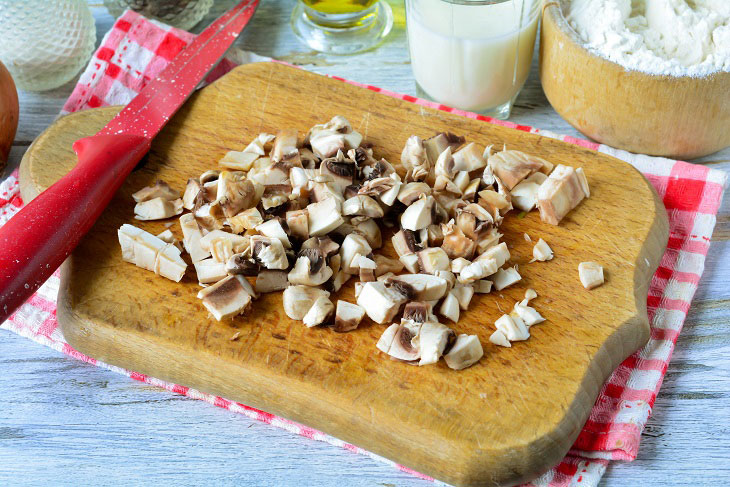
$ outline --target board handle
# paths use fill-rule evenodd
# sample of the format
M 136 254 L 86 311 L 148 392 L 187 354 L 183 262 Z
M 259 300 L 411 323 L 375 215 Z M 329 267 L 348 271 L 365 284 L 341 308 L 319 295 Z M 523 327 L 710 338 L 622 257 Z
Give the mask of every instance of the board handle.
M 128 175 L 150 148 L 150 139 L 135 135 L 118 134 L 114 135 L 96 135 L 78 140 L 72 145 L 79 161 L 70 172 L 36 197 L 0 228 L 0 324 L 4 321 L 38 289 L 63 262 L 93 225 Z

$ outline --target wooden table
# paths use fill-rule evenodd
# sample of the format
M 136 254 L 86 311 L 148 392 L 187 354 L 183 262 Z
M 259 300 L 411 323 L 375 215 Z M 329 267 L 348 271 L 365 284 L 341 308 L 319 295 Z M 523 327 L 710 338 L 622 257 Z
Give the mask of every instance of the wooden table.
M 0 343 L 0 484 L 160 484 L 311 485 L 420 486 L 431 485 L 375 460 L 287 432 L 211 406 L 206 403 L 171 394 L 65 356 L 10 333 L 1 332 Z M 730 428 L 726 419 L 730 389 L 730 242 L 730 198 L 726 197 L 718 219 L 704 275 L 643 438 L 638 460 L 630 464 L 612 463 L 602 485 L 718 485 L 730 478 Z M 403 3 L 392 1 L 396 24 L 386 43 L 377 50 L 357 56 L 343 57 L 319 55 L 297 42 L 288 25 L 292 1 L 268 0 L 260 6 L 257 14 L 237 45 L 262 55 L 275 57 L 320 73 L 333 74 L 404 93 L 416 94 L 406 47 Z M 20 93 L 21 122 L 11 154 L 10 169 L 17 166 L 28 145 L 54 119 L 74 85 L 70 84 L 43 94 Z M 550 106 L 541 90 L 535 62 L 526 86 L 517 101 L 511 121 L 580 137 Z M 100 39 L 114 21 L 100 2 L 91 3 Z M 730 170 L 730 148 L 697 161 L 718 169 Z M 218 0 L 210 19 L 234 2 Z

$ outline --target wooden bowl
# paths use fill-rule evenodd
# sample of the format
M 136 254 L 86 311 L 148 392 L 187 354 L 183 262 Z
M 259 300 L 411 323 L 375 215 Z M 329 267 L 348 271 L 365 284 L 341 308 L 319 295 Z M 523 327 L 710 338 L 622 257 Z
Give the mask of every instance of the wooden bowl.
M 629 70 L 618 64 L 595 55 L 583 46 L 581 40 L 565 19 L 558 3 L 552 2 L 544 7 L 540 43 L 540 75 L 543 88 L 550 103 L 561 116 L 582 133 L 599 142 L 633 152 L 682 159 L 690 159 L 703 156 L 730 146 L 730 72 L 718 72 L 703 78 L 681 77 L 653 75 Z

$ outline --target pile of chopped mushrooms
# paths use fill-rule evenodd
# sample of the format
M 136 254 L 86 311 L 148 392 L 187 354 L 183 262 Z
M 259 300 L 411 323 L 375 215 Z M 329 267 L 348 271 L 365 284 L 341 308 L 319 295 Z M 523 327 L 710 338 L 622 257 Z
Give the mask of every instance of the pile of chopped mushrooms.
M 441 133 L 424 140 L 415 135 L 407 139 L 398 165 L 374 157 L 374 150 L 343 116 L 335 116 L 328 123 L 313 126 L 300 143 L 297 131 L 289 128 L 275 135 L 260 133 L 242 152 L 230 151 L 218 162 L 223 170 L 212 170 L 189 180 L 182 196 L 162 180 L 133 194 L 137 220 L 167 219 L 178 215 L 183 239 L 181 246 L 169 229 L 156 236 L 127 223 L 118 230 L 123 259 L 179 283 L 188 268 L 181 252 L 187 251 L 202 287 L 197 296 L 219 322 L 242 314 L 261 293 L 283 291 L 283 308 L 288 317 L 311 327 L 330 324 L 336 333 L 354 331 L 365 316 L 379 324 L 389 324 L 378 341 L 376 347 L 393 358 L 420 365 L 434 364 L 443 356 L 448 367 L 461 370 L 477 362 L 484 353 L 477 335 L 458 334 L 439 321 L 439 316 L 457 324 L 461 313 L 467 310 L 474 294 L 501 290 L 521 280 L 517 266 L 509 266 L 510 252 L 498 229 L 512 208 L 528 212 L 538 207 L 542 221 L 555 225 L 590 193 L 583 169 L 554 164 L 514 149 L 493 153 L 491 146 L 482 151 L 477 145 L 451 133 Z M 529 303 L 538 293 L 528 288 L 525 298 L 495 322 L 496 328 L 489 341 L 508 348 L 512 341 L 527 340 L 530 327 L 545 320 Z M 588 290 L 603 283 L 603 267 L 586 261 L 579 266 L 579 279 Z M 354 277 L 356 303 L 329 298 Z M 547 261 L 554 257 L 548 243 L 541 239 L 533 246 L 533 261 Z M 376 252 L 383 247 L 382 231 L 390 231 L 397 260 Z M 246 277 L 255 277 L 253 287 Z

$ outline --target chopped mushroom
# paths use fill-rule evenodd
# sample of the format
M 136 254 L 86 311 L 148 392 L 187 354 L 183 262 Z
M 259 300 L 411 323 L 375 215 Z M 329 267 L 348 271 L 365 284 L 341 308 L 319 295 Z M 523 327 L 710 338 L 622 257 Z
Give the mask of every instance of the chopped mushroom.
M 372 249 L 367 241 L 363 236 L 356 233 L 351 233 L 344 239 L 340 248 L 341 269 L 350 274 L 357 274 L 359 271 L 359 266 L 354 265 L 353 261 L 356 255 L 368 255 L 372 253 Z
M 173 244 L 181 253 L 183 251 L 183 247 L 180 243 L 175 237 L 171 230 L 169 228 L 155 236 L 160 239 L 169 244 Z
M 229 169 L 248 171 L 252 168 L 253 163 L 260 157 L 259 155 L 251 152 L 228 151 L 218 162 L 219 166 Z
M 301 240 L 305 240 L 309 238 L 309 224 L 308 211 L 304 208 L 299 210 L 286 211 L 286 222 L 291 235 Z
M 460 308 L 463 312 L 467 310 L 475 292 L 473 285 L 456 284 L 451 292 L 457 299 L 459 303 Z
M 492 228 L 489 232 L 485 234 L 480 236 L 479 240 L 477 241 L 476 250 L 477 253 L 483 253 L 488 249 L 498 244 L 499 239 L 504 235 L 495 229 L 497 228 Z
M 228 275 L 226 264 L 227 263 L 218 261 L 212 258 L 208 258 L 200 261 L 194 262 L 193 264 L 200 284 L 207 284 L 217 282 L 224 278 Z
M 183 235 L 183 245 L 194 263 L 210 257 L 210 252 L 202 248 L 200 241 L 202 238 L 202 233 L 198 224 L 192 214 L 185 214 L 180 217 L 180 224 Z
M 221 217 L 230 218 L 235 216 L 242 211 L 256 205 L 259 197 L 254 183 L 247 179 L 238 179 L 230 172 L 224 171 L 219 174 L 216 196 L 216 200 L 211 203 L 211 213 Z
M 495 330 L 497 331 L 493 332 L 489 339 L 493 344 L 504 347 L 511 347 L 511 344 L 504 333 L 500 330 Z
M 437 300 L 443 297 L 447 291 L 447 281 L 440 277 L 427 274 L 402 274 L 391 278 L 386 281 L 391 287 L 395 288 L 402 294 L 406 296 L 410 299 L 425 301 Z
M 435 247 L 440 247 L 443 243 L 443 233 L 440 225 L 432 224 L 427 227 L 426 231 L 427 237 L 426 241 L 428 245 Z
M 482 153 L 476 145 L 473 142 L 468 144 L 458 151 L 453 154 L 454 164 L 454 169 L 457 171 L 465 171 L 470 172 L 484 167 L 487 165 L 487 161 L 483 158 Z
M 200 239 L 199 243 L 203 250 L 209 252 L 214 260 L 218 262 L 226 262 L 235 254 L 243 252 L 250 246 L 250 237 L 238 235 L 219 230 L 213 230 Z
M 468 186 L 463 190 L 462 198 L 466 201 L 474 201 L 476 197 L 480 187 L 481 183 L 481 179 L 475 178 L 469 182 Z
M 447 346 L 449 342 L 455 340 L 455 332 L 443 324 L 426 321 L 420 328 L 418 335 L 412 339 L 420 352 L 420 357 L 419 366 L 427 365 L 437 363 Z
M 169 218 L 181 214 L 183 210 L 183 204 L 182 199 L 171 200 L 167 200 L 161 197 L 145 200 L 136 204 L 134 209 L 135 215 L 135 219 L 140 220 L 156 220 Z
M 492 281 L 483 279 L 479 280 L 473 282 L 472 285 L 475 293 L 486 294 L 491 292 L 492 285 Z
M 451 261 L 451 272 L 458 274 L 467 266 L 471 264 L 471 261 L 461 257 L 458 257 Z
M 173 244 L 169 244 L 143 230 L 128 224 L 123 224 L 118 231 L 118 236 L 122 252 L 122 259 L 145 269 L 177 282 L 181 280 L 188 265 L 180 258 L 180 252 Z
M 538 172 L 543 172 L 549 175 L 553 165 L 547 161 L 538 157 L 532 156 L 520 151 L 514 150 L 504 150 L 488 157 L 488 162 L 489 166 L 493 171 L 494 175 L 505 184 L 507 190 L 511 190 L 519 183 L 532 174 Z
M 450 264 L 449 257 L 443 249 L 438 247 L 430 247 L 422 250 L 417 253 L 419 262 L 419 266 L 422 271 L 429 274 L 433 274 L 437 271 L 442 270 L 450 270 Z
M 419 251 L 420 247 L 416 241 L 414 231 L 403 229 L 393 235 L 391 240 L 396 251 L 399 257 L 415 253 Z
M 590 290 L 603 284 L 604 282 L 604 275 L 603 268 L 600 264 L 593 262 L 581 262 L 578 267 L 580 281 L 585 288 Z
M 464 234 L 461 229 L 451 222 L 446 224 L 442 225 L 443 239 L 442 247 L 449 257 L 453 259 L 459 258 L 463 258 L 467 260 L 471 259 L 477 247 L 475 242 Z
M 342 206 L 342 214 L 350 216 L 355 215 L 364 216 L 372 218 L 383 218 L 384 212 L 380 205 L 371 197 L 364 195 L 356 195 L 346 200 Z
M 374 220 L 369 218 L 363 221 L 356 222 L 354 217 L 351 221 L 354 225 L 354 232 L 362 235 L 367 241 L 373 249 L 382 247 L 382 236 L 379 225 Z
M 541 237 L 533 248 L 533 257 L 532 261 L 540 261 L 542 262 L 551 260 L 553 257 L 553 251 L 545 241 Z
M 341 215 L 341 205 L 337 199 L 333 198 L 327 198 L 320 202 L 312 203 L 307 206 L 307 210 L 309 217 L 309 235 L 314 236 L 322 236 L 328 233 L 344 223 L 344 220 Z
M 407 140 L 404 148 L 401 154 L 401 162 L 405 168 L 409 171 L 412 179 L 416 181 L 422 181 L 428 176 L 431 165 L 426 155 L 426 151 L 422 139 L 416 135 L 412 135 Z
M 407 206 L 409 206 L 423 196 L 431 195 L 432 189 L 429 185 L 423 182 L 412 182 L 401 186 L 397 198 L 400 202 Z
M 420 329 L 420 325 L 410 327 L 404 324 L 392 325 L 396 327 L 392 332 L 393 336 L 387 348 L 386 353 L 396 359 L 408 362 L 413 362 L 420 359 L 420 351 L 417 347 L 413 345 L 413 339 L 417 336 Z M 385 334 L 390 332 L 388 328 L 381 339 L 384 345 L 388 338 Z M 384 336 L 387 339 L 383 340 Z
M 406 270 L 407 270 L 411 273 L 419 273 L 421 269 L 420 268 L 419 259 L 417 254 L 410 254 L 401 256 L 399 260 Z
M 479 361 L 483 355 L 483 348 L 477 336 L 473 335 L 460 334 L 456 338 L 455 342 L 448 353 L 444 357 L 446 363 L 451 369 L 460 370 L 468 367 Z
M 431 306 L 425 301 L 410 301 L 405 306 L 403 312 L 402 319 L 419 323 L 423 323 L 429 320 L 431 312 Z
M 454 288 L 457 283 L 455 274 L 448 270 L 438 270 L 434 272 L 434 275 L 443 279 L 447 282 L 447 292 Z
M 336 310 L 333 330 L 337 332 L 346 332 L 351 331 L 357 328 L 359 324 L 365 316 L 365 309 L 358 305 L 342 300 L 338 300 Z
M 499 269 L 492 279 L 493 284 L 495 289 L 499 291 L 507 287 L 512 285 L 521 280 L 521 277 L 516 268 L 517 267 L 512 267 L 504 269 Z
M 247 256 L 248 252 L 232 255 L 226 263 L 226 271 L 232 275 L 256 276 L 265 271 L 261 271 L 259 264 L 254 259 Z M 267 271 L 270 272 L 284 272 L 282 271 Z M 284 280 L 286 281 L 286 273 L 285 276 Z
M 276 135 L 273 147 L 272 148 L 270 157 L 272 162 L 277 163 L 277 162 L 291 160 L 299 157 L 299 153 L 297 145 L 298 134 L 296 130 L 292 129 L 280 130 Z
M 302 320 L 307 313 L 311 308 L 315 301 L 321 297 L 328 298 L 330 293 L 321 289 L 309 286 L 299 285 L 290 285 L 283 291 L 283 304 L 286 315 L 290 318 L 296 320 Z
M 368 317 L 377 323 L 381 324 L 391 320 L 400 310 L 401 305 L 407 301 L 407 297 L 397 290 L 390 287 L 386 287 L 384 283 L 376 281 L 365 283 L 357 299 L 357 304 L 365 309 Z
M 182 197 L 183 203 L 183 208 L 191 211 L 194 207 L 196 198 L 201 191 L 203 191 L 203 187 L 201 184 L 199 179 L 189 179 L 186 186 L 184 193 Z
M 532 288 L 528 288 L 525 293 L 525 298 L 523 302 L 526 304 L 529 303 L 530 300 L 534 299 L 538 296 L 537 292 L 533 289 Z
M 362 255 L 356 254 L 356 258 L 353 258 L 352 266 L 361 269 L 368 269 L 373 271 L 378 267 L 374 260 Z
M 495 321 L 496 328 L 500 331 L 511 341 L 523 341 L 528 339 L 530 335 L 527 327 L 523 320 L 519 316 L 509 315 L 505 314 Z
M 169 218 L 185 209 L 191 212 L 180 217 L 184 248 L 191 256 L 202 290 L 199 297 L 218 320 L 243 312 L 259 294 L 283 290 L 283 305 L 286 315 L 309 326 L 332 324 L 335 332 L 355 330 L 365 314 L 378 323 L 391 322 L 405 305 L 400 323 L 389 325 L 376 346 L 392 358 L 422 365 L 437 363 L 443 353 L 449 368 L 466 368 L 481 358 L 483 351 L 477 336 L 457 335 L 434 315 L 435 311 L 456 323 L 476 294 L 503 289 L 521 279 L 516 267 L 507 267 L 511 254 L 499 229 L 512 207 L 528 212 L 538 205 L 542 219 L 556 224 L 590 192 L 583 169 L 560 166 L 548 177 L 554 165 L 538 157 L 511 150 L 493 154 L 491 145 L 484 149 L 448 132 L 424 140 L 415 134 L 406 141 L 397 170 L 388 160 L 375 158 L 371 144 L 360 147 L 363 137 L 339 114 L 326 123 L 313 126 L 300 143 L 296 129 L 280 129 L 275 137 L 261 132 L 242 152 L 230 151 L 218 162 L 227 170 L 211 170 L 189 180 L 182 196 L 161 181 L 134 194 L 137 218 Z M 118 230 L 123 259 L 177 281 L 187 270 L 171 229 L 155 237 L 128 224 Z M 529 338 L 529 327 L 545 320 L 529 303 L 537 294 L 529 289 L 508 315 L 503 316 L 489 341 L 509 348 L 511 339 Z M 329 292 L 338 292 L 353 275 L 359 276 L 353 287 L 358 305 L 339 300 L 335 308 Z M 383 227 L 390 229 L 397 260 L 372 252 L 383 246 Z M 533 248 L 534 261 L 552 258 L 551 248 L 541 239 Z M 252 288 L 245 276 L 256 277 Z
M 375 274 L 377 278 L 389 272 L 394 273 L 398 273 L 403 270 L 404 266 L 399 260 L 391 259 L 379 254 L 374 254 L 374 260 L 376 265 Z
M 264 221 L 262 216 L 258 209 L 254 207 L 243 211 L 233 217 L 227 218 L 226 223 L 230 226 L 233 233 L 240 234 L 247 230 L 252 230 L 263 223 Z
M 527 305 L 520 302 L 516 302 L 514 307 L 513 314 L 519 317 L 524 323 L 528 327 L 529 327 L 542 322 L 545 321 L 545 318 L 541 316 L 539 312 L 533 308 Z
M 444 177 L 450 180 L 455 176 L 457 172 L 455 166 L 451 147 L 448 147 L 438 155 L 435 164 L 435 173 L 436 177 Z
M 352 276 L 352 274 L 347 273 L 340 269 L 334 276 L 331 281 L 332 292 L 338 292 L 341 288 Z M 355 282 L 356 296 L 357 294 L 358 284 L 362 284 L 359 282 Z
M 250 245 L 252 249 L 252 254 L 265 268 L 274 270 L 277 269 L 282 270 L 287 269 L 289 265 L 283 245 L 279 239 L 256 235 L 250 237 Z
M 459 320 L 460 310 L 459 302 L 455 295 L 451 292 L 449 292 L 444 299 L 439 309 L 439 313 L 443 316 L 449 319 L 456 324 Z
M 435 201 L 431 195 L 426 197 L 422 197 L 408 207 L 401 216 L 401 224 L 404 229 L 414 231 L 423 229 L 432 223 L 432 212 Z
M 248 290 L 250 286 L 243 276 L 229 276 L 214 284 L 201 290 L 197 296 L 212 315 L 219 321 L 233 317 L 244 312 L 247 307 L 251 302 L 253 296 Z
M 253 153 L 262 156 L 266 156 L 265 146 L 274 140 L 276 136 L 272 134 L 264 133 L 259 133 L 252 141 L 242 152 L 249 153 Z
M 510 253 L 508 248 L 505 242 L 501 242 L 501 243 L 495 246 L 491 247 L 485 251 L 476 259 L 477 261 L 484 260 L 493 260 L 497 267 L 502 267 L 510 258 Z
M 385 330 L 381 336 L 376 344 L 376 347 L 383 352 L 387 354 L 394 340 L 396 332 L 397 332 L 401 325 L 396 323 L 393 323 Z
M 428 158 L 431 163 L 434 164 L 438 158 L 445 150 L 449 149 L 450 153 L 456 150 L 465 143 L 465 138 L 462 136 L 458 136 L 449 132 L 444 133 L 440 133 L 428 139 L 424 140 L 424 146 Z
M 493 259 L 481 259 L 473 262 L 469 265 L 463 268 L 460 273 L 458 279 L 460 283 L 467 284 L 477 281 L 495 274 L 498 270 L 497 262 Z
M 285 231 L 281 221 L 276 217 L 257 226 L 256 229 L 259 233 L 265 236 L 279 239 L 286 250 L 291 248 L 291 243 L 286 231 Z
M 326 177 L 332 187 L 337 191 L 339 195 L 343 195 L 346 188 L 353 184 L 355 169 L 354 161 L 347 159 L 341 151 L 338 151 L 336 156 L 331 158 L 327 158 L 321 162 L 320 169 L 320 175 Z
M 267 293 L 284 290 L 288 287 L 288 280 L 286 271 L 276 270 L 268 270 L 264 269 L 259 272 L 256 278 L 254 289 L 258 293 Z
M 577 171 L 570 166 L 558 165 L 555 169 L 540 187 L 538 191 L 538 205 L 542 221 L 556 225 L 590 193 L 583 171 Z
M 333 273 L 332 269 L 326 265 L 325 257 L 319 248 L 311 248 L 301 250 L 293 268 L 288 275 L 288 279 L 291 284 L 298 284 L 312 286 L 318 286 L 324 283 L 332 277 Z
M 148 201 L 157 198 L 162 198 L 163 200 L 170 201 L 176 200 L 180 198 L 179 192 L 171 188 L 168 183 L 161 180 L 159 180 L 152 186 L 146 187 L 132 194 L 133 199 L 138 203 Z
M 548 178 L 545 174 L 538 172 L 531 175 L 516 185 L 510 192 L 512 202 L 513 206 L 523 211 L 529 212 L 537 206 L 539 186 Z
M 316 299 L 309 310 L 305 315 L 302 320 L 306 327 L 312 327 L 323 324 L 327 319 L 331 317 L 334 311 L 334 306 L 328 297 L 321 296 Z

